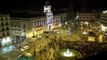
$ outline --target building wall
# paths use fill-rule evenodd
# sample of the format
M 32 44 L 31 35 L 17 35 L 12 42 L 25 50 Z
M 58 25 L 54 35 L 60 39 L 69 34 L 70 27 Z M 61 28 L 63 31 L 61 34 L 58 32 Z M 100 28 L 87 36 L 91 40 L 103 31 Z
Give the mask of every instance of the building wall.
M 60 13 L 59 16 L 60 16 L 62 21 L 65 21 L 67 17 L 67 13 Z
M 95 13 L 80 13 L 79 18 L 80 21 L 88 21 L 95 20 Z
M 32 20 L 32 29 L 34 36 L 36 36 L 40 34 L 43 34 L 44 33 L 44 29 L 46 25 L 46 17 L 44 16 L 40 16 L 42 17 L 38 17 L 34 20 Z
M 43 34 L 43 33 L 46 28 L 45 29 L 46 25 L 46 16 L 40 16 L 42 17 L 30 18 L 11 18 L 11 35 L 14 36 L 23 36 L 21 35 L 25 34 L 27 38 L 32 38 L 32 36 L 35 36 L 39 34 Z M 52 22 L 62 21 L 61 20 L 61 16 L 63 21 L 64 20 L 66 15 L 64 12 L 64 14 L 62 13 L 63 14 L 54 15 L 54 18 L 56 19 L 52 19 L 53 21 Z M 24 26 L 25 26 L 25 27 L 24 28 Z
M 83 12 L 79 14 L 79 16 L 80 24 L 79 22 L 80 26 L 84 26 L 85 25 L 91 28 L 95 26 L 96 26 L 96 21 L 97 21 L 101 18 L 97 17 L 101 14 L 93 12 L 88 13 L 90 12 L 86 13 L 83 13 Z M 83 29 L 85 28 L 80 28 Z M 98 23 L 97 22 L 97 24 L 98 24 Z
M 102 32 L 103 31 L 107 31 L 107 13 L 101 13 L 100 19 L 101 27 Z
M 0 14 L 0 38 L 1 42 L 0 40 L 2 46 L 3 45 L 4 45 L 9 42 L 10 42 L 10 39 L 9 40 L 8 42 L 6 41 L 8 36 L 10 38 L 10 18 L 9 14 Z M 2 41 L 5 40 L 5 42 Z M 3 44 L 3 43 L 4 43 L 5 44 Z
M 31 18 L 11 18 L 11 33 L 13 37 L 19 36 L 21 40 L 21 37 L 26 36 L 26 37 L 29 37 L 31 35 L 30 33 L 32 29 L 32 19 Z M 29 34 L 30 34 L 30 35 Z M 29 35 L 29 36 L 28 36 Z

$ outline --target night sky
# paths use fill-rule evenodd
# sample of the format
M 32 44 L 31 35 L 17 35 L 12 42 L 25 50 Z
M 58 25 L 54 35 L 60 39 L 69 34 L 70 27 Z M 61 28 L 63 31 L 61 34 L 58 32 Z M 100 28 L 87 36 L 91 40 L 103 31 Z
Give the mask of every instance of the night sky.
M 107 5 L 106 0 L 0 0 L 0 12 L 8 12 L 8 10 L 10 14 L 10 12 L 21 13 L 22 13 L 22 17 L 23 15 L 22 11 L 23 13 L 24 11 L 24 15 L 25 13 L 27 17 L 28 16 L 27 13 L 34 14 L 43 15 L 43 5 L 44 6 L 46 1 L 49 1 L 52 6 L 52 10 L 58 11 L 58 9 L 68 8 L 67 9 L 67 11 L 71 11 L 72 10 L 76 11 L 80 10 L 84 8 L 91 9 L 106 9 L 107 7 Z M 13 14 L 13 16 L 18 14 L 11 13 Z M 41 12 L 42 14 L 40 14 Z
M 43 5 L 44 5 L 46 0 L 0 0 L 0 10 L 6 10 L 4 11 L 13 10 L 42 10 L 43 9 Z M 47 0 L 51 2 L 50 3 L 53 7 L 53 9 L 64 8 L 68 8 L 70 3 L 72 3 L 73 7 L 78 10 L 78 9 L 85 8 L 106 8 L 107 6 L 106 2 L 105 4 L 106 0 Z

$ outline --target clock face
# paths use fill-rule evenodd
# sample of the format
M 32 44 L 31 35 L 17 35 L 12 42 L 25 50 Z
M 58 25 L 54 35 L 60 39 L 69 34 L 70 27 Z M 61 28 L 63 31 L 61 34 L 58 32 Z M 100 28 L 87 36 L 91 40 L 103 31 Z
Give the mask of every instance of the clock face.
M 51 12 L 51 6 L 44 6 L 44 12 Z

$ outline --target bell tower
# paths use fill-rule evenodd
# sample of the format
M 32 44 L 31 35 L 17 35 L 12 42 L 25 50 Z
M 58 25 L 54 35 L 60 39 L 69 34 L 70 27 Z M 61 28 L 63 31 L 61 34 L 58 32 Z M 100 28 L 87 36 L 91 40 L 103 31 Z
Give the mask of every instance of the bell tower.
M 46 13 L 46 28 L 49 32 L 52 28 L 52 25 L 53 13 L 51 10 L 51 6 L 47 0 L 45 7 L 44 5 L 44 13 Z

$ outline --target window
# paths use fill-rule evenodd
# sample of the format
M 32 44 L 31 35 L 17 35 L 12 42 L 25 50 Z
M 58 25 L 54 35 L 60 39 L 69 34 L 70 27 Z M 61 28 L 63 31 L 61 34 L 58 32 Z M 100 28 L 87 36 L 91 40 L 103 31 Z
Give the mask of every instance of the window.
M 2 34 L 3 38 L 5 35 L 3 32 Z
M 4 23 L 2 21 L 2 26 L 4 26 Z
M 25 24 L 23 24 L 23 28 L 25 28 Z
M 7 30 L 9 30 L 8 26 L 6 29 Z
M 6 24 L 7 25 L 9 25 L 7 21 Z
M 2 31 L 4 31 L 4 28 L 2 28 Z
M 8 37 L 10 35 L 8 31 L 7 33 Z
M 5 20 L 8 20 L 8 18 L 5 18 Z
M 22 32 L 27 32 L 25 30 Z
M 3 19 L 4 18 L 1 18 L 1 22 Z

